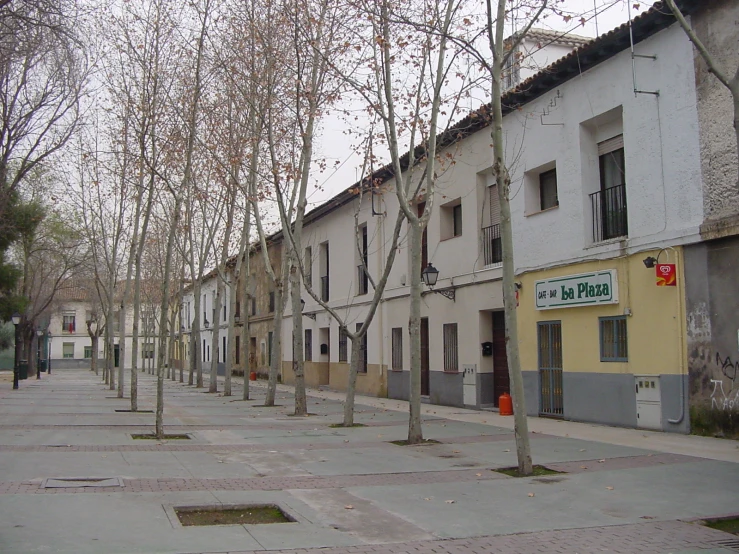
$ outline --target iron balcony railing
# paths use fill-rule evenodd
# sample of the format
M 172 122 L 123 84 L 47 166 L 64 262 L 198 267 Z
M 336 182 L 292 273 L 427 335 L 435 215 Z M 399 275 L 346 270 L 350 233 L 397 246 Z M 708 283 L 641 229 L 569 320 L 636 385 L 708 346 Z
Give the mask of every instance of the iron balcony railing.
M 626 191 L 625 184 L 622 184 L 590 194 L 593 217 L 593 242 L 599 242 L 628 235 L 628 225 Z
M 363 295 L 368 293 L 368 276 L 364 268 L 364 265 L 357 266 L 358 286 L 358 295 Z
M 328 275 L 321 277 L 321 299 L 324 301 L 329 301 L 329 279 Z
M 487 265 L 497 264 L 502 262 L 502 243 L 500 233 L 500 225 L 498 224 L 482 228 L 483 251 L 484 263 L 487 267 Z

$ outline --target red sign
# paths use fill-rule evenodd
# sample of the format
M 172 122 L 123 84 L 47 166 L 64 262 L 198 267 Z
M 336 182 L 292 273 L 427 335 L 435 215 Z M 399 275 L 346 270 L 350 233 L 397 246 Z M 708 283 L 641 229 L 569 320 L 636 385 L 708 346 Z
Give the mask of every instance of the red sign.
M 676 286 L 676 264 L 656 264 L 656 278 L 657 276 L 656 285 L 659 286 Z

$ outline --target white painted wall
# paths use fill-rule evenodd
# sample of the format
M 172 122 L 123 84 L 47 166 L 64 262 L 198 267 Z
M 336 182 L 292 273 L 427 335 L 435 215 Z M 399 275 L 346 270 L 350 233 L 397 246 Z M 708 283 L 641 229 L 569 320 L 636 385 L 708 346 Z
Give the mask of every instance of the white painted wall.
M 558 94 L 553 91 L 505 118 L 507 159 L 518 159 L 512 170 L 512 215 L 517 272 L 585 259 L 611 257 L 621 252 L 632 253 L 659 245 L 695 242 L 703 214 L 695 87 L 691 48 L 683 32 L 675 25 L 636 45 L 636 53 L 658 56 L 656 61 L 640 59 L 636 62 L 637 82 L 639 89 L 659 92 L 659 96 L 633 93 L 630 52 L 626 50 L 559 87 L 560 97 L 543 122 L 563 125 L 542 125 L 540 114 Z M 589 192 L 597 191 L 599 184 L 597 142 L 619 131 L 597 118 L 613 110 L 621 110 L 625 152 L 629 236 L 627 240 L 593 245 Z M 525 175 L 552 162 L 556 163 L 560 207 L 527 216 Z

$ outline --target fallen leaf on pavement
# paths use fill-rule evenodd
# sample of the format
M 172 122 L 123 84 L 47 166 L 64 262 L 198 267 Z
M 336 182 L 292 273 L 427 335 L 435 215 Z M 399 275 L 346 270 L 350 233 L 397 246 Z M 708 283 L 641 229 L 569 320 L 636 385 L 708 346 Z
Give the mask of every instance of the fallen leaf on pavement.
M 598 460 L 598 463 L 605 463 L 606 460 L 605 459 L 602 459 Z
M 431 499 L 427 497 L 423 499 L 426 501 L 430 501 Z
M 510 452 L 510 449 L 505 449 L 504 452 Z
M 585 449 L 580 449 L 579 452 L 584 452 L 587 450 Z
M 350 440 L 346 439 L 345 438 L 344 443 L 349 443 L 349 441 Z
M 457 450 L 453 450 L 453 453 L 459 453 L 461 452 Z
M 580 469 L 588 469 L 587 466 L 580 466 Z
M 481 477 L 482 475 L 482 473 L 476 473 L 476 476 Z
M 609 490 L 614 490 L 614 487 L 610 486 L 607 486 L 606 489 Z
M 353 506 L 351 505 L 347 505 L 346 504 L 345 509 L 349 510 L 353 509 Z
M 534 497 L 535 495 L 535 493 L 528 493 L 528 497 Z
M 455 503 L 455 500 L 446 500 L 445 502 L 448 504 L 452 504 Z

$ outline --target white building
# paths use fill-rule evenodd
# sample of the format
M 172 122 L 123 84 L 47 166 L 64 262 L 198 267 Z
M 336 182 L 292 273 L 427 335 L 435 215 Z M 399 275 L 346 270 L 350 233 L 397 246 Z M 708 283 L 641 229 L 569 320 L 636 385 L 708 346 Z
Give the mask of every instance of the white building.
M 511 201 L 517 281 L 520 287 L 519 334 L 528 413 L 618 425 L 687 431 L 684 283 L 681 246 L 700 241 L 699 227 L 704 219 L 693 47 L 672 17 L 655 8 L 632 21 L 582 46 L 516 86 L 504 97 L 507 158 L 513 160 Z M 422 394 L 432 403 L 479 407 L 493 406 L 509 385 L 503 333 L 498 203 L 491 172 L 490 130 L 478 112 L 459 122 L 451 132 L 456 138 L 449 149 L 456 163 L 442 167 L 436 186 L 435 209 L 428 227 L 424 258 L 441 272 L 437 287 L 451 295 L 425 294 L 422 307 Z M 363 321 L 371 295 L 358 267 L 363 256 L 373 277 L 381 274 L 397 207 L 394 193 L 366 195 L 360 207 L 358 196 L 348 190 L 306 215 L 303 241 L 314 287 L 353 326 Z M 357 391 L 396 398 L 408 398 L 408 253 L 403 239 L 387 287 L 364 345 L 365 369 L 358 378 Z M 309 384 L 345 389 L 348 372 L 348 346 L 335 321 L 304 293 L 306 379 Z M 581 279 L 587 295 L 591 272 L 610 278 L 609 299 L 557 303 L 558 279 Z M 643 260 L 648 257 L 677 264 L 677 287 L 656 288 L 654 270 L 645 269 Z M 283 331 L 283 375 L 291 382 L 292 326 L 288 305 Z M 377 174 L 392 192 L 394 181 L 380 170 Z M 553 61 L 537 51 L 535 65 Z M 354 229 L 354 213 L 359 210 L 359 230 Z

